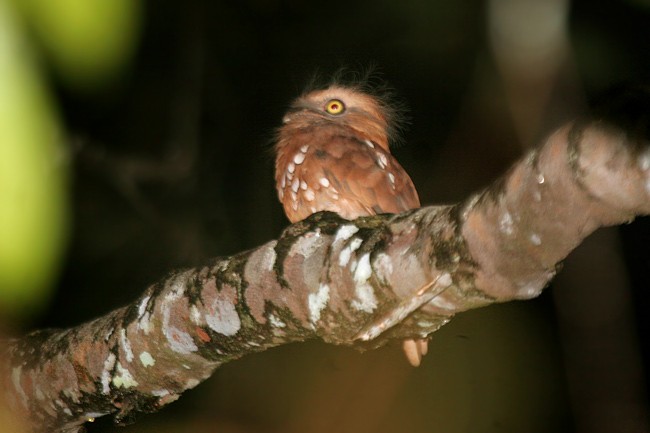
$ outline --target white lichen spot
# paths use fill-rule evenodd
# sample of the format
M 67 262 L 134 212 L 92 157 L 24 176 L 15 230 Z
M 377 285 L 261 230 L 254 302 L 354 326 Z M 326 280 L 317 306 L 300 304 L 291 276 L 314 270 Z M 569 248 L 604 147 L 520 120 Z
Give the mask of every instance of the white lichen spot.
M 72 416 L 72 411 L 67 407 L 66 406 L 63 410 L 64 413 L 69 416 Z
M 542 241 L 540 236 L 538 234 L 534 233 L 533 232 L 530 236 L 530 239 L 531 243 L 537 246 L 541 245 Z
M 443 287 L 448 287 L 452 285 L 453 281 L 453 279 L 450 273 L 442 273 L 438 278 L 436 284 L 436 286 Z
M 287 166 L 287 170 L 288 174 L 294 175 L 293 174 L 295 170 L 295 164 L 292 162 L 290 162 Z
M 283 321 L 273 314 L 269 314 L 268 318 L 269 318 L 270 323 L 276 328 L 282 328 L 286 327 L 286 325 Z
M 541 284 L 535 280 L 531 282 L 518 284 L 519 292 L 517 297 L 520 299 L 530 299 L 539 296 L 544 288 L 545 284 Z
M 201 324 L 201 313 L 196 305 L 191 305 L 190 310 L 190 318 L 194 324 L 198 324 L 197 325 Z
M 305 158 L 305 153 L 298 153 L 294 155 L 293 159 L 293 163 L 297 165 L 298 165 L 302 164 Z
M 21 365 L 12 369 L 11 377 L 13 385 L 16 391 L 21 398 L 23 405 L 27 405 L 28 401 L 27 396 L 24 391 L 21 384 L 22 369 Z
M 127 362 L 131 363 L 134 357 L 130 342 L 129 341 L 126 334 L 126 331 L 123 327 L 120 332 L 120 338 L 121 344 L 125 354 Z
M 326 188 L 330 186 L 330 183 L 328 179 L 324 177 L 321 177 L 319 180 L 319 184 L 324 187 Z
M 266 248 L 260 265 L 262 270 L 270 271 L 274 269 L 274 266 L 277 258 L 277 254 L 274 248 Z
M 138 382 L 134 379 L 131 373 L 126 369 L 118 362 L 116 366 L 116 372 L 112 380 L 112 384 L 117 388 L 122 388 L 126 389 L 138 386 Z
M 309 147 L 309 145 L 303 145 L 302 147 L 301 145 L 300 151 L 304 153 L 306 153 L 308 151 Z
M 140 361 L 144 367 L 148 367 L 156 365 L 155 364 L 155 360 L 148 351 L 143 351 L 139 356 Z
M 537 180 L 538 184 L 544 184 L 545 182 L 545 178 L 543 174 L 541 173 L 540 172 L 537 176 Z
M 365 140 L 365 144 L 371 148 L 373 148 L 374 150 L 375 147 L 373 142 L 367 139 Z
M 438 296 L 439 297 L 435 297 L 428 303 L 442 309 L 453 311 L 457 308 L 457 306 L 443 298 Z
M 108 414 L 108 412 L 87 412 L 82 416 L 88 420 L 88 422 L 94 422 L 90 420 L 92 420 L 104 416 Z
M 385 275 L 391 275 L 393 272 L 393 265 L 391 257 L 387 254 L 381 253 L 377 255 L 375 261 L 376 267 L 381 270 L 381 273 Z
M 362 239 L 358 238 L 354 238 L 347 246 L 342 249 L 339 255 L 339 261 L 338 259 L 339 266 L 343 267 L 347 266 L 348 263 L 353 252 L 357 250 L 362 243 Z
M 417 324 L 419 327 L 426 328 L 430 328 L 438 325 L 437 324 L 437 323 L 421 320 L 422 321 L 418 321 Z
M 368 313 L 372 313 L 377 307 L 377 300 L 375 296 L 373 287 L 369 283 L 369 279 L 372 274 L 372 268 L 370 264 L 370 254 L 366 252 L 359 260 L 355 269 L 353 278 L 355 283 L 355 292 L 356 298 L 351 304 L 354 309 Z
M 321 312 L 326 306 L 329 300 L 329 296 L 330 290 L 329 285 L 321 283 L 317 292 L 309 294 L 308 299 L 308 304 L 311 322 L 314 324 L 320 320 Z
M 170 393 L 168 390 L 164 389 L 155 389 L 157 390 L 152 390 L 151 393 L 153 396 L 160 397 L 164 397 L 170 394 Z
M 196 352 L 198 348 L 193 340 L 192 336 L 186 332 L 172 325 L 171 324 L 171 308 L 170 304 L 176 300 L 173 295 L 173 291 L 165 296 L 164 303 L 162 307 L 162 314 L 163 318 L 162 322 L 162 330 L 172 350 L 178 353 L 185 354 Z
M 116 356 L 111 352 L 106 359 L 104 363 L 103 369 L 101 375 L 102 393 L 106 395 L 109 394 L 110 390 L 111 373 L 115 364 Z
M 315 194 L 313 190 L 312 189 L 308 189 L 304 192 L 304 196 L 307 201 L 313 201 L 315 198 Z
M 233 336 L 241 329 L 241 322 L 235 307 L 233 303 L 228 300 L 216 299 L 212 304 L 210 310 L 213 313 L 205 315 L 206 322 L 213 331 L 226 336 Z
M 508 212 L 507 211 L 502 214 L 502 215 L 499 221 L 499 225 L 500 229 L 501 232 L 506 234 L 507 235 L 512 235 L 514 231 L 512 215 Z
M 201 382 L 197 379 L 195 378 L 191 378 L 186 381 L 186 389 L 190 389 L 195 387 Z
M 335 243 L 339 241 L 344 241 L 348 239 L 353 235 L 359 230 L 357 226 L 351 225 L 344 225 L 339 228 L 339 229 L 336 234 L 333 243 Z
M 144 297 L 138 306 L 138 319 L 142 319 L 147 311 L 146 309 L 147 309 L 148 304 L 151 297 L 149 296 Z

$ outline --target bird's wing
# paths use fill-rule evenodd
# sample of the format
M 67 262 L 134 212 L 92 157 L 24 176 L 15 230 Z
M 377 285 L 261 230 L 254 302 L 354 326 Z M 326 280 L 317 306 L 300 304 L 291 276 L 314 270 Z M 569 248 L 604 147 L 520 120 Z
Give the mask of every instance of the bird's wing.
M 381 213 L 398 213 L 419 207 L 420 204 L 417 193 L 411 179 L 394 157 L 371 142 L 360 140 L 352 135 L 330 135 L 326 142 L 315 143 L 310 148 L 302 165 L 298 167 L 300 176 L 305 182 L 307 187 L 313 191 L 313 200 L 308 200 L 312 193 L 300 194 L 302 201 L 300 205 L 309 208 L 317 207 L 317 211 L 324 210 L 331 210 L 351 219 L 360 216 Z

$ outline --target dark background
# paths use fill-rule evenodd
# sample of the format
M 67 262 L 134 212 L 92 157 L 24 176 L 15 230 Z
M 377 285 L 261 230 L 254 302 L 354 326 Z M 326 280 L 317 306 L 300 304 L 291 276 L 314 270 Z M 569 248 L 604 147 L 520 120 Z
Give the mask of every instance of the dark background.
M 410 126 L 394 153 L 412 177 L 424 204 L 458 202 L 497 177 L 530 146 L 563 122 L 587 111 L 587 102 L 615 84 L 647 82 L 650 67 L 650 6 L 642 1 L 572 1 L 567 7 L 565 53 L 549 73 L 531 77 L 525 68 L 508 68 L 496 58 L 488 1 L 373 1 L 339 2 L 190 0 L 183 2 L 144 2 L 139 41 L 129 65 L 112 82 L 88 91 L 66 85 L 52 69 L 51 81 L 69 137 L 72 156 L 72 232 L 64 266 L 52 304 L 33 326 L 72 326 L 127 303 L 171 269 L 194 265 L 205 258 L 239 252 L 274 238 L 287 225 L 273 187 L 272 137 L 285 109 L 316 72 L 325 77 L 342 67 L 361 72 L 371 65 L 409 106 Z M 641 219 L 628 226 L 599 234 L 571 257 L 554 286 L 537 300 L 499 305 L 463 314 L 433 336 L 429 354 L 419 369 L 408 368 L 397 345 L 366 354 L 313 342 L 274 349 L 222 367 L 213 377 L 158 414 L 147 416 L 123 431 L 270 432 L 514 432 L 647 431 L 646 371 L 648 363 L 648 222 Z M 89 431 L 114 431 L 109 420 L 100 419 Z M 522 121 L 516 113 L 531 113 Z

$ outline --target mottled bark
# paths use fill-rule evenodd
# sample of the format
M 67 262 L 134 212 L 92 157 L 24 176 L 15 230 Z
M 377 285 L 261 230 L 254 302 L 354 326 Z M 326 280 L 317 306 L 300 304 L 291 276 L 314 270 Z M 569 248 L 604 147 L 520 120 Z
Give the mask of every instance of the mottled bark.
M 563 127 L 486 190 L 457 205 L 426 207 L 399 215 L 381 215 L 346 221 L 331 213 L 321 213 L 289 227 L 280 238 L 255 249 L 193 268 L 174 272 L 146 290 L 138 300 L 93 321 L 68 330 L 43 330 L 6 344 L 0 378 L 10 408 L 36 431 L 76 431 L 89 419 L 112 413 L 118 423 L 130 422 L 137 413 L 156 411 L 205 379 L 222 363 L 277 345 L 314 338 L 361 348 L 377 347 L 392 338 L 423 337 L 437 330 L 459 312 L 497 302 L 536 297 L 553 277 L 560 261 L 589 234 L 600 227 L 628 222 L 637 215 L 650 213 L 650 150 L 646 141 L 599 122 L 582 122 Z

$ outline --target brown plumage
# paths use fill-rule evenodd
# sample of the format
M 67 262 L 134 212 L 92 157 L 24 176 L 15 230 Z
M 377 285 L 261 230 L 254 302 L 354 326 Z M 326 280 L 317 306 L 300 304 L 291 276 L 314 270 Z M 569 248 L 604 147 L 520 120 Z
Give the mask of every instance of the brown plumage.
M 348 219 L 381 213 L 397 213 L 420 207 L 418 194 L 409 176 L 392 155 L 389 148 L 390 132 L 393 128 L 393 110 L 380 99 L 363 92 L 359 88 L 334 85 L 326 89 L 310 92 L 296 99 L 283 119 L 283 125 L 279 130 L 276 145 L 275 180 L 279 198 L 290 221 L 297 222 L 314 213 L 325 210 L 335 212 Z M 404 351 L 411 364 L 417 366 L 427 349 L 427 340 L 405 340 Z

